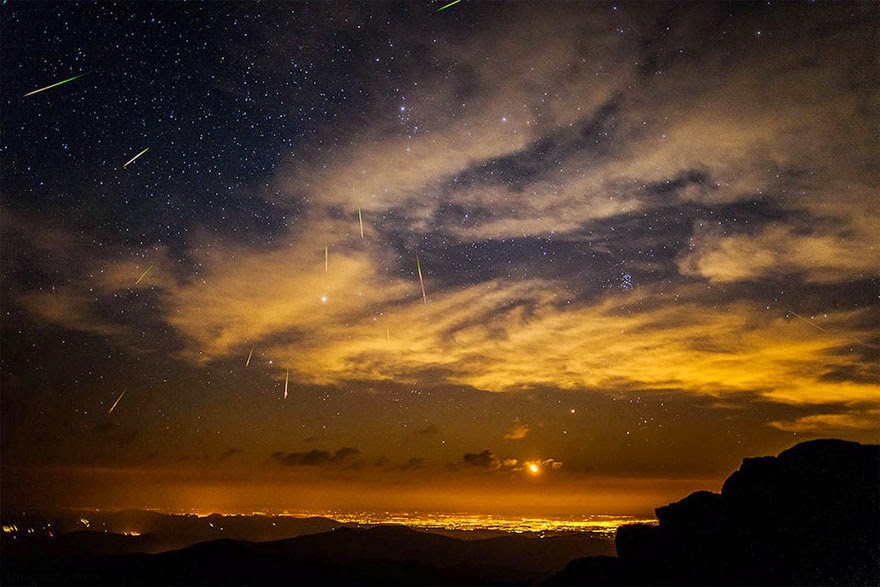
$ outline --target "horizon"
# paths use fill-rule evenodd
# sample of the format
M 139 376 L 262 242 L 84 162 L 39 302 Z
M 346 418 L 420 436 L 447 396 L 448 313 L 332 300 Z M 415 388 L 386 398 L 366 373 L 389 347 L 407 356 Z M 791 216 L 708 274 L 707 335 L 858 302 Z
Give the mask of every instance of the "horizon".
M 266 518 L 291 518 L 300 520 L 321 519 L 337 522 L 342 525 L 355 525 L 359 528 L 370 528 L 380 526 L 399 526 L 427 532 L 442 531 L 455 531 L 475 534 L 489 532 L 493 533 L 538 535 L 543 534 L 560 535 L 578 533 L 585 533 L 612 539 L 620 526 L 630 524 L 642 524 L 653 525 L 657 523 L 656 517 L 595 515 L 533 517 L 487 514 L 406 511 L 394 512 L 288 511 L 280 512 L 201 512 L 181 511 L 173 512 L 151 509 L 104 510 L 85 508 L 68 508 L 61 510 L 4 512 L 4 534 L 7 527 L 18 520 L 36 517 L 55 518 L 66 515 L 80 516 L 79 525 L 73 531 L 99 531 L 138 536 L 151 531 L 131 528 L 138 524 L 129 524 L 129 529 L 123 532 L 107 530 L 105 526 L 92 528 L 93 522 L 84 516 L 110 516 L 131 513 L 147 513 L 165 516 L 203 519 L 210 518 Z M 16 528 L 13 533 L 25 532 L 25 528 Z
M 777 454 L 802 441 L 827 437 L 880 445 L 880 266 L 877 45 L 880 8 L 871 2 L 758 4 L 582 2 L 537 4 L 465 0 L 442 7 L 441 3 L 134 3 L 121 5 L 10 1 L 3 4 L 0 164 L 0 511 L 76 507 L 200 511 L 434 512 L 551 520 L 601 515 L 650 519 L 655 509 L 698 490 L 717 491 L 744 458 Z

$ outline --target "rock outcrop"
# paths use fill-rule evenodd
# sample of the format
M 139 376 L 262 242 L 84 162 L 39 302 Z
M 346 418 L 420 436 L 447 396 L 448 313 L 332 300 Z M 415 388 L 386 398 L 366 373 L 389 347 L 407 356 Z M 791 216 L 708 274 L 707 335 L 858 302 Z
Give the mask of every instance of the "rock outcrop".
M 816 440 L 797 445 L 775 457 L 748 458 L 724 483 L 721 494 L 701 491 L 656 510 L 659 526 L 637 525 L 620 527 L 616 540 L 619 560 L 575 560 L 550 581 L 554 584 L 704 584 L 779 585 L 880 585 L 880 446 L 836 440 Z

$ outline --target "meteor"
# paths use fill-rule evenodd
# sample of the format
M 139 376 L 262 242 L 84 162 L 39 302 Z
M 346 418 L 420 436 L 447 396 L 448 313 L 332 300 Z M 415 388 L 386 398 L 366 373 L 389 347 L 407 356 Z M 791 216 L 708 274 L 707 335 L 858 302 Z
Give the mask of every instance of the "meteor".
M 123 165 L 123 169 L 124 169 L 130 164 L 138 158 L 149 150 L 149 147 L 145 148 L 141 152 L 136 155 L 125 164 Z
M 358 216 L 359 218 L 360 230 L 361 237 L 363 240 L 364 236 L 363 222 L 362 217 L 361 208 L 359 206 L 358 211 Z
M 286 372 L 286 375 L 284 389 L 284 393 L 283 395 L 284 399 L 287 399 L 288 395 L 289 373 L 289 367 Z
M 126 391 L 125 388 L 123 391 L 111 407 L 109 411 L 108 410 L 108 415 L 112 413 L 115 408 L 124 395 Z
M 146 277 L 148 273 L 152 270 L 153 266 L 152 265 L 146 269 L 137 280 L 134 285 L 137 285 Z
M 442 7 L 437 10 L 438 12 L 450 7 L 460 2 L 462 0 L 454 0 L 454 1 Z
M 30 96 L 37 93 L 59 86 L 77 79 L 85 75 L 86 74 L 80 74 L 70 78 L 42 88 L 35 90 L 24 95 L 24 97 Z
M 810 320 L 803 317 L 793 311 L 789 310 L 788 312 L 798 318 L 824 333 L 828 334 L 828 331 L 819 326 Z
M 246 362 L 246 367 L 250 365 L 249 364 L 251 360 L 254 348 L 253 344 L 248 355 Z
M 424 304 L 427 304 L 426 298 L 426 294 L 424 284 L 420 263 L 418 255 L 416 255 L 418 274 L 422 292 L 423 296 L 423 300 Z
M 329 271 L 328 270 L 328 263 L 329 249 L 329 245 L 325 245 L 325 272 Z

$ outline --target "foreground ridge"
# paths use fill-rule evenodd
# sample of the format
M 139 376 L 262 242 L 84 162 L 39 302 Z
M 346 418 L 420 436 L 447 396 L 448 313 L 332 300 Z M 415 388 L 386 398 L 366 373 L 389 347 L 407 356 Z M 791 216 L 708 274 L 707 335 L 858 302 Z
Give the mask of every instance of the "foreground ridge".
M 573 561 L 547 583 L 557 585 L 706 584 L 771 585 L 880 585 L 880 446 L 830 439 L 803 442 L 773 457 L 745 458 L 740 468 L 726 479 L 720 494 L 698 490 L 682 500 L 656 509 L 659 526 L 633 525 L 619 527 L 616 538 L 618 557 L 589 557 Z

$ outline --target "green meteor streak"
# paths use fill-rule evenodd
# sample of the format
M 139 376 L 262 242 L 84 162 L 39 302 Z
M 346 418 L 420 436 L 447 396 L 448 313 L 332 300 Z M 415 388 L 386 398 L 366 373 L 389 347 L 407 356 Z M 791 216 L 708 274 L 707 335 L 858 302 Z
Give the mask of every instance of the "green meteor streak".
M 418 274 L 421 288 L 423 296 L 423 301 L 425 305 L 427 303 L 426 299 L 426 295 L 423 278 L 419 259 L 417 254 L 416 256 L 418 272 Z
M 42 88 L 35 90 L 24 95 L 24 97 L 30 96 L 37 93 L 53 88 L 72 81 L 77 79 L 87 74 L 80 74 L 70 78 Z
M 437 10 L 438 12 L 443 10 L 456 4 L 460 2 L 462 0 L 454 0 L 454 1 L 442 7 Z
M 135 160 L 149 150 L 149 147 L 146 148 L 136 155 L 125 164 L 123 166 L 124 169 Z

